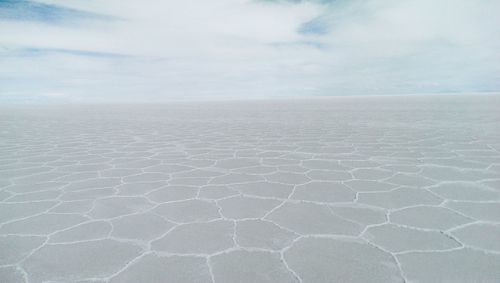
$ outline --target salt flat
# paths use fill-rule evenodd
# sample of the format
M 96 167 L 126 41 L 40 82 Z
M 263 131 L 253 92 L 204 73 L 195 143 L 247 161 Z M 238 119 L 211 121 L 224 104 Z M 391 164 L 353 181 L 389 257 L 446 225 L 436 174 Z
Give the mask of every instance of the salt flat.
M 323 99 L 232 102 L 175 103 L 160 105 L 4 106 L 0 109 L 0 282 L 384 282 L 500 282 L 500 97 L 481 95 L 425 95 L 384 97 L 342 97 Z

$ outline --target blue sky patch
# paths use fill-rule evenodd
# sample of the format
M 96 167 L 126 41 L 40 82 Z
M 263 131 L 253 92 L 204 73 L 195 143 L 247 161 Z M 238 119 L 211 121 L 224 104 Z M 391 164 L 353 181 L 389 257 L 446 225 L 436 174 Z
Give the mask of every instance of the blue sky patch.
M 49 24 L 59 24 L 81 20 L 109 20 L 114 18 L 112 17 L 64 7 L 24 0 L 0 0 L 0 20 L 21 21 L 41 22 Z

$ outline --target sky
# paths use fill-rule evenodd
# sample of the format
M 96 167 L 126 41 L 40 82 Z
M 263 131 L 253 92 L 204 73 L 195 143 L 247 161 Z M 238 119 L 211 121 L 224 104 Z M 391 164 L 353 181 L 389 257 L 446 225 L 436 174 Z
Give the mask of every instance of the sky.
M 500 0 L 494 0 L 287 0 L 36 0 L 0 0 L 0 103 L 103 102 L 156 102 L 186 100 L 202 100 L 332 96 L 339 95 L 380 95 L 436 93 L 500 92 Z

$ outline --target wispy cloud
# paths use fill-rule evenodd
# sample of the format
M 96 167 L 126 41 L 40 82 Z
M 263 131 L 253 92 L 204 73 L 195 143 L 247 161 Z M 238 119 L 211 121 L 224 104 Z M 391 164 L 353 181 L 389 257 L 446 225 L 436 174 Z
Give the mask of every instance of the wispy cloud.
M 395 1 L 391 0 L 317 1 L 277 1 L 215 0 L 155 1 L 115 0 L 99 1 L 77 0 L 40 0 L 36 1 L 0 1 L 0 98 L 19 96 L 16 100 L 47 97 L 46 93 L 63 93 L 84 101 L 161 101 L 165 100 L 322 95 L 379 94 L 438 92 L 500 91 L 500 2 L 488 0 L 478 1 L 458 0 L 451 2 L 443 0 Z
M 102 52 L 82 50 L 69 49 L 53 48 L 38 48 L 20 47 L 15 48 L 6 48 L 0 49 L 0 56 L 11 57 L 38 57 L 51 54 L 82 56 L 85 57 L 115 58 L 123 58 L 132 57 L 129 55 L 116 53 Z

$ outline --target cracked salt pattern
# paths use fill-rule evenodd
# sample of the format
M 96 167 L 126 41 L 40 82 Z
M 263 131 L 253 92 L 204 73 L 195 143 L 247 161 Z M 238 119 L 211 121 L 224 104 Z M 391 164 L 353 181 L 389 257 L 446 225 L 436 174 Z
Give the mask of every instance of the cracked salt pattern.
M 0 114 L 0 282 L 407 282 L 500 282 L 500 98 L 492 96 L 413 96 L 409 97 L 335 98 L 323 100 L 170 104 L 154 106 L 91 106 L 2 108 Z

